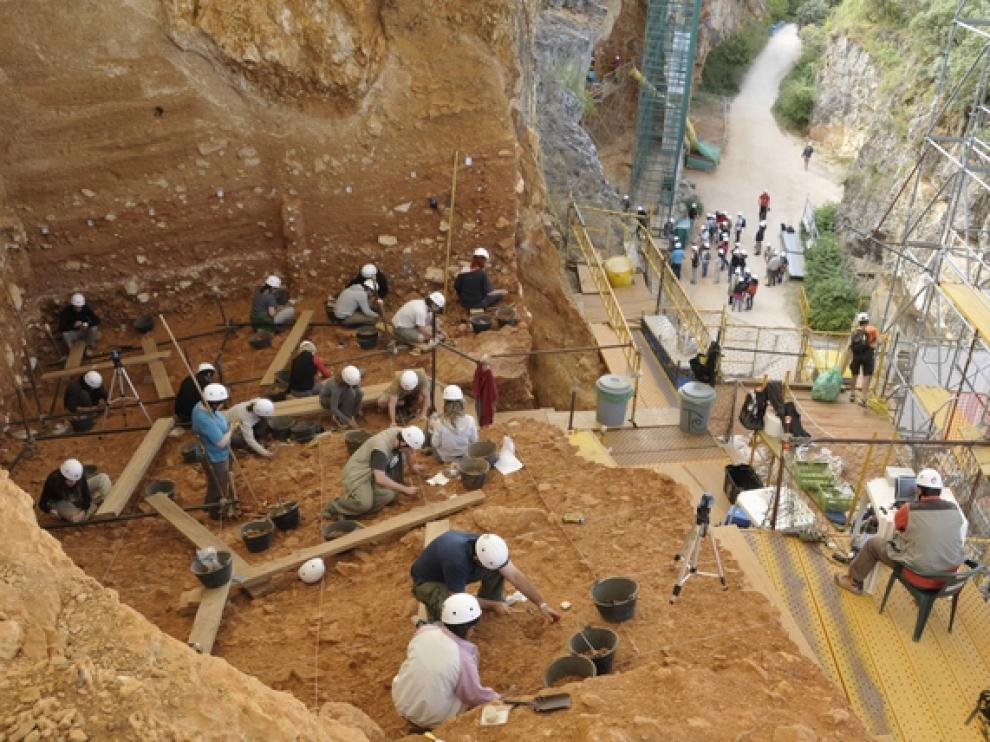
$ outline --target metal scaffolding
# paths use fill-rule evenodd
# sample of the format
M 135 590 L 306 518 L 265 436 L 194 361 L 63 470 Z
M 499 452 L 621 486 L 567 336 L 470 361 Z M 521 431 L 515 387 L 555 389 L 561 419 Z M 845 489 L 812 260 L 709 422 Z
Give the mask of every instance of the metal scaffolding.
M 683 160 L 682 149 L 690 96 L 701 4 L 701 0 L 650 0 L 648 4 L 644 49 L 636 124 L 634 154 L 629 191 L 634 203 L 642 205 L 664 221 L 671 217 Z

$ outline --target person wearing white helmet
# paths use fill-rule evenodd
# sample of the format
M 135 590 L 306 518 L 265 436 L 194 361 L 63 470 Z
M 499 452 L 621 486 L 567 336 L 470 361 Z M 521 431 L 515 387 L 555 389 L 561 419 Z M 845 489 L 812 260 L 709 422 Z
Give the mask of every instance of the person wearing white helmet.
M 93 413 L 97 407 L 104 405 L 108 402 L 107 392 L 103 384 L 102 374 L 95 370 L 91 370 L 73 379 L 68 385 L 63 396 L 63 405 L 68 412 L 82 414 Z
M 849 367 L 852 375 L 850 402 L 857 402 L 857 387 L 860 391 L 859 402 L 863 407 L 867 403 L 872 377 L 875 367 L 875 353 L 880 337 L 878 329 L 869 323 L 869 315 L 865 312 L 859 312 L 856 318 L 856 323 L 850 337 L 850 347 L 851 355 Z M 858 383 L 862 374 L 862 384 Z
M 258 397 L 253 399 L 233 405 L 223 413 L 232 429 L 231 447 L 240 450 L 250 450 L 259 455 L 268 458 L 273 456 L 274 452 L 262 445 L 261 441 L 269 434 L 269 421 L 274 414 L 274 405 L 271 400 L 263 397 Z
M 256 289 L 252 299 L 250 319 L 250 323 L 255 330 L 262 329 L 275 332 L 294 321 L 295 317 L 295 309 L 289 305 L 287 294 L 282 287 L 281 279 L 275 275 L 269 275 L 261 286 Z
M 407 648 L 406 658 L 392 682 L 392 699 L 398 713 L 413 724 L 422 729 L 432 728 L 469 709 L 499 699 L 499 694 L 481 684 L 478 666 L 479 650 L 469 639 L 481 615 L 481 609 L 476 598 L 468 593 L 458 593 L 450 596 L 444 603 L 441 616 L 442 623 L 420 625 Z
M 189 423 L 191 418 L 192 410 L 200 399 L 200 391 L 213 381 L 216 371 L 214 365 L 208 362 L 200 363 L 194 376 L 187 376 L 181 383 L 174 402 L 174 416 L 179 423 Z
M 295 397 L 302 397 L 318 395 L 322 387 L 322 382 L 316 379 L 317 373 L 324 379 L 331 378 L 331 373 L 318 356 L 316 346 L 311 340 L 303 340 L 299 345 L 297 353 L 290 365 L 288 376 L 288 393 Z
M 746 220 L 741 210 L 737 215 L 734 225 L 735 235 L 735 242 L 739 242 L 741 239 L 741 235 L 747 224 Z
M 407 302 L 394 313 L 392 323 L 395 337 L 399 342 L 415 345 L 427 344 L 433 337 L 432 323 L 434 314 L 442 312 L 445 305 L 445 298 L 441 292 L 433 292 L 425 299 L 414 299 Z M 446 336 L 438 329 L 438 334 L 441 340 Z
M 382 318 L 376 310 L 379 305 L 377 297 L 377 284 L 373 278 L 368 278 L 361 283 L 348 285 L 339 295 L 334 304 L 334 316 L 341 324 L 351 327 L 357 327 L 376 324 Z
M 767 223 L 765 220 L 761 220 L 755 233 L 755 249 L 754 251 L 756 255 L 760 255 L 766 235 Z
M 425 470 L 423 466 L 412 461 L 412 452 L 422 448 L 425 441 L 425 435 L 417 426 L 391 426 L 367 439 L 347 461 L 341 472 L 341 480 L 346 494 L 333 500 L 324 509 L 324 516 L 330 518 L 339 516 L 350 517 L 376 512 L 393 501 L 397 492 L 410 497 L 419 494 L 418 488 L 405 485 L 403 471 L 407 467 L 419 475 Z
M 862 593 L 863 584 L 877 563 L 881 562 L 891 567 L 904 567 L 903 577 L 921 589 L 938 589 L 943 583 L 922 576 L 916 573 L 955 572 L 965 559 L 965 543 L 968 527 L 967 522 L 955 501 L 941 497 L 943 486 L 942 478 L 936 470 L 928 468 L 918 472 L 915 480 L 916 500 L 895 504 L 894 533 L 892 538 L 876 535 L 867 540 L 849 566 L 847 574 L 834 576 L 838 586 L 856 594 Z
M 207 482 L 207 489 L 204 505 L 217 505 L 209 511 L 210 517 L 219 521 L 225 512 L 229 512 L 233 499 L 233 495 L 230 484 L 230 446 L 232 434 L 231 426 L 220 409 L 228 399 L 227 389 L 222 384 L 210 383 L 203 390 L 204 400 L 199 402 L 193 409 L 191 417 L 193 433 L 200 438 L 206 451 L 202 462 Z
M 485 309 L 498 303 L 505 297 L 507 291 L 503 289 L 495 289 L 485 269 L 489 258 L 489 252 L 483 247 L 477 247 L 474 252 L 469 268 L 461 272 L 455 279 L 454 287 L 461 305 L 467 309 Z
M 81 522 L 92 517 L 112 487 L 112 481 L 108 475 L 101 473 L 94 473 L 87 478 L 83 465 L 76 458 L 69 458 L 47 476 L 38 505 L 41 511 L 68 522 Z
M 451 594 L 464 592 L 468 583 L 481 582 L 477 597 L 482 608 L 500 614 L 511 613 L 510 606 L 504 602 L 504 580 L 508 580 L 552 622 L 560 621 L 561 616 L 544 599 L 532 579 L 510 561 L 508 546 L 502 538 L 492 533 L 481 534 L 453 530 L 443 533 L 426 546 L 410 569 L 414 596 L 425 605 L 431 621 L 440 620 L 443 603 Z
M 377 400 L 377 406 L 379 410 L 388 410 L 390 425 L 405 424 L 419 417 L 425 418 L 430 406 L 430 380 L 421 369 L 407 369 L 395 374 L 393 380 L 385 391 Z
M 100 320 L 93 310 L 89 307 L 82 293 L 74 293 L 70 299 L 70 303 L 60 311 L 58 322 L 58 328 L 69 351 L 77 341 L 85 341 L 86 347 L 85 355 L 89 356 L 100 338 Z
M 463 391 L 458 385 L 449 385 L 443 389 L 443 411 L 432 416 L 430 421 L 431 445 L 434 454 L 441 462 L 446 463 L 460 459 L 467 455 L 469 445 L 478 441 L 478 427 L 475 418 L 465 412 Z
M 320 394 L 320 404 L 322 408 L 329 411 L 336 425 L 353 429 L 358 428 L 358 419 L 363 417 L 362 410 L 364 393 L 361 387 L 361 374 L 357 367 L 350 365 L 343 367 L 340 371 L 323 384 Z
M 361 285 L 368 279 L 374 280 L 377 288 L 377 295 L 379 299 L 383 300 L 387 298 L 389 291 L 389 284 L 386 274 L 375 265 L 370 263 L 364 265 L 356 275 L 350 280 L 349 285 Z

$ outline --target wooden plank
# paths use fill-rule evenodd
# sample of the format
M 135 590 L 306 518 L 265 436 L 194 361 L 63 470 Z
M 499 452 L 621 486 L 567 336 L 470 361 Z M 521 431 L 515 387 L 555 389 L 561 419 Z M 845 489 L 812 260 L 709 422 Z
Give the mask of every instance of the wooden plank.
M 669 407 L 668 401 L 653 379 L 652 374 L 644 372 L 640 377 L 638 393 L 639 397 L 638 406 L 645 407 Z M 611 373 L 629 377 L 632 373 L 626 360 L 625 350 L 621 348 L 612 348 L 599 351 L 607 367 Z M 591 329 L 598 345 L 611 345 L 618 344 L 619 340 L 613 329 L 609 326 L 604 324 L 591 324 Z
M 381 521 L 332 541 L 312 546 L 252 568 L 243 583 L 248 588 L 263 582 L 282 572 L 296 568 L 311 558 L 332 556 L 381 539 L 403 533 L 422 524 L 448 516 L 467 508 L 484 502 L 485 496 L 481 490 L 475 490 L 459 496 L 417 507 L 400 515 Z
M 164 365 L 160 360 L 153 360 L 148 363 L 152 378 L 159 400 L 172 399 L 175 395 L 172 385 Z M 143 335 L 141 341 L 142 348 L 146 354 L 152 354 L 157 352 L 157 342 L 149 335 Z
M 73 345 L 69 352 L 65 365 L 65 370 L 78 368 L 81 364 L 85 355 L 86 345 L 85 340 L 78 340 Z
M 443 519 L 441 520 L 431 521 L 426 524 L 424 538 L 424 549 L 436 538 L 440 535 L 450 530 L 450 523 L 449 519 Z M 428 621 L 428 611 L 421 602 L 418 609 L 417 618 L 422 621 Z
M 67 378 L 78 375 L 82 371 L 112 369 L 114 365 L 112 361 L 102 361 L 97 363 L 47 372 L 39 377 L 44 380 L 53 380 Z M 134 356 L 122 356 L 121 361 L 122 366 L 145 364 L 151 361 L 167 359 L 171 355 L 171 351 L 160 351 L 152 354 L 145 354 Z
M 302 310 L 298 316 L 294 325 L 285 337 L 270 366 L 263 376 L 260 383 L 263 386 L 268 386 L 274 383 L 276 374 L 287 366 L 295 350 L 301 341 L 314 314 L 313 310 Z
M 308 396 L 310 397 L 290 398 L 274 403 L 274 416 L 302 417 L 309 415 L 314 415 L 326 412 L 320 405 L 319 396 Z M 378 397 L 386 391 L 390 382 L 374 384 L 363 387 L 364 393 L 362 405 L 367 406 L 375 404 Z
M 188 640 L 188 645 L 201 654 L 211 654 L 217 633 L 219 629 L 231 586 L 231 580 L 219 588 L 204 589 L 201 599 Z
M 579 264 L 576 266 L 579 289 L 581 294 L 593 294 L 597 295 L 598 291 L 590 270 L 588 266 L 584 264 Z
M 196 520 L 173 501 L 163 494 L 159 493 L 146 498 L 146 502 L 167 520 L 175 528 L 198 548 L 213 547 L 219 551 L 226 551 L 231 553 L 234 566 L 233 571 L 235 580 L 251 571 L 251 566 L 241 557 L 224 541 Z
M 167 417 L 156 420 L 135 452 L 98 510 L 96 515 L 119 515 L 126 505 L 131 496 L 153 461 L 168 434 L 176 424 L 172 417 Z
M 958 284 L 941 282 L 939 287 L 951 300 L 984 340 L 990 343 L 990 298 L 983 292 L 967 284 Z

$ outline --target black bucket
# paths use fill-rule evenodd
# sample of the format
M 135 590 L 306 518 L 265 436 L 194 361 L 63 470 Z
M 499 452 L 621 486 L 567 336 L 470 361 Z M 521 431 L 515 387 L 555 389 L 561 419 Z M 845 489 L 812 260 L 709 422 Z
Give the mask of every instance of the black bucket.
M 300 505 L 298 501 L 290 501 L 281 504 L 269 509 L 268 516 L 279 530 L 286 531 L 294 529 L 298 527 L 300 522 Z
M 73 431 L 78 433 L 87 432 L 94 428 L 96 421 L 96 415 L 81 415 L 70 418 L 70 425 Z
M 480 333 L 492 329 L 493 323 L 493 319 L 491 315 L 487 314 L 472 315 L 469 320 L 474 333 Z
M 273 522 L 267 518 L 251 521 L 243 525 L 240 530 L 241 536 L 249 552 L 254 553 L 262 552 L 268 549 L 271 545 L 275 528 Z
M 198 558 L 194 558 L 191 565 L 191 570 L 205 588 L 216 588 L 221 587 L 231 580 L 233 564 L 231 553 L 226 551 L 218 551 L 217 557 L 222 566 L 218 569 L 209 570 Z
M 488 461 L 478 458 L 465 458 L 458 462 L 457 466 L 460 477 L 465 487 L 472 490 L 481 488 L 484 484 L 488 473 L 491 467 Z
M 284 401 L 286 399 L 288 391 L 288 384 L 282 381 L 277 381 L 265 388 L 264 396 L 271 401 L 274 402 Z
M 83 469 L 84 474 L 84 478 L 88 479 L 94 476 L 99 473 L 99 469 L 98 465 L 94 464 L 84 464 Z
M 363 528 L 362 524 L 356 521 L 344 519 L 325 525 L 322 529 L 322 534 L 325 541 L 332 541 Z
M 351 456 L 356 452 L 361 445 L 371 437 L 371 434 L 361 430 L 352 430 L 344 433 L 344 441 L 348 452 Z
M 272 343 L 273 335 L 269 330 L 258 330 L 248 337 L 248 342 L 250 346 L 256 349 L 262 349 L 270 347 Z
M 196 441 L 192 441 L 185 444 L 182 448 L 182 457 L 184 462 L 190 464 L 195 464 L 201 462 L 204 456 L 204 451 L 202 446 Z
M 603 619 L 615 623 L 621 623 L 633 617 L 638 596 L 638 583 L 632 579 L 621 577 L 609 577 L 594 584 L 591 590 L 591 597 Z
M 149 332 L 154 328 L 155 320 L 153 316 L 148 314 L 141 314 L 133 321 L 133 326 L 136 331 L 142 334 L 145 334 Z
M 290 435 L 290 431 L 294 423 L 292 418 L 284 416 L 277 416 L 271 418 L 269 422 L 270 431 L 274 439 L 281 441 L 287 441 Z
M 313 421 L 303 420 L 294 423 L 290 429 L 291 436 L 296 442 L 303 443 L 309 442 L 320 433 L 322 432 L 322 428 L 320 424 Z
M 467 454 L 469 458 L 478 458 L 486 460 L 493 467 L 498 458 L 497 445 L 491 441 L 479 441 L 469 445 Z
M 170 499 L 174 499 L 175 491 L 175 483 L 170 480 L 154 480 L 145 487 L 145 496 L 148 497 L 158 494 L 164 494 Z
M 610 629 L 602 627 L 586 627 L 583 631 L 573 635 L 569 641 L 568 646 L 572 654 L 583 656 L 592 660 L 596 668 L 597 675 L 603 675 L 611 672 L 615 656 L 619 643 L 619 635 Z
M 499 328 L 506 326 L 514 326 L 519 322 L 514 308 L 507 306 L 496 309 L 495 317 Z
M 543 680 L 544 687 L 552 687 L 565 678 L 584 679 L 596 676 L 597 672 L 595 664 L 588 658 L 576 655 L 557 658 L 548 666 L 544 673 Z
M 367 350 L 373 349 L 377 346 L 379 337 L 379 331 L 375 328 L 369 328 L 365 327 L 357 330 L 356 335 L 357 342 L 360 348 Z

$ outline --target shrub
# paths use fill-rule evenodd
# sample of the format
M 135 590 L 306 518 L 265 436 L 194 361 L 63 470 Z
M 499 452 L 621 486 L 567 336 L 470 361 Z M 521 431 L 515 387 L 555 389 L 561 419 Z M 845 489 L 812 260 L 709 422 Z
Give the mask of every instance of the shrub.
M 835 233 L 835 227 L 837 210 L 839 205 L 838 202 L 828 202 L 815 209 L 814 215 L 815 223 L 819 234 L 831 233 Z
M 750 20 L 736 32 L 726 38 L 709 52 L 702 71 L 702 88 L 718 94 L 727 95 L 738 93 L 743 77 L 750 64 L 766 43 L 768 38 L 766 23 L 756 20 Z
M 827 17 L 830 11 L 830 6 L 826 0 L 807 0 L 797 8 L 795 15 L 795 21 L 801 26 L 806 26 L 814 24 L 821 24 Z
M 815 64 L 824 52 L 825 38 L 821 28 L 817 26 L 806 26 L 801 32 L 803 46 L 801 55 L 794 67 L 783 80 L 777 100 L 774 105 L 773 111 L 782 127 L 802 134 L 806 132 L 808 127 L 817 97 L 817 89 L 815 83 Z
M 857 287 L 851 278 L 833 232 L 823 230 L 817 242 L 806 250 L 805 290 L 809 307 L 808 325 L 815 331 L 843 331 L 849 328 L 860 305 L 860 297 Z M 819 214 L 830 219 L 834 225 L 836 204 L 828 204 L 816 210 L 815 218 L 820 230 Z

